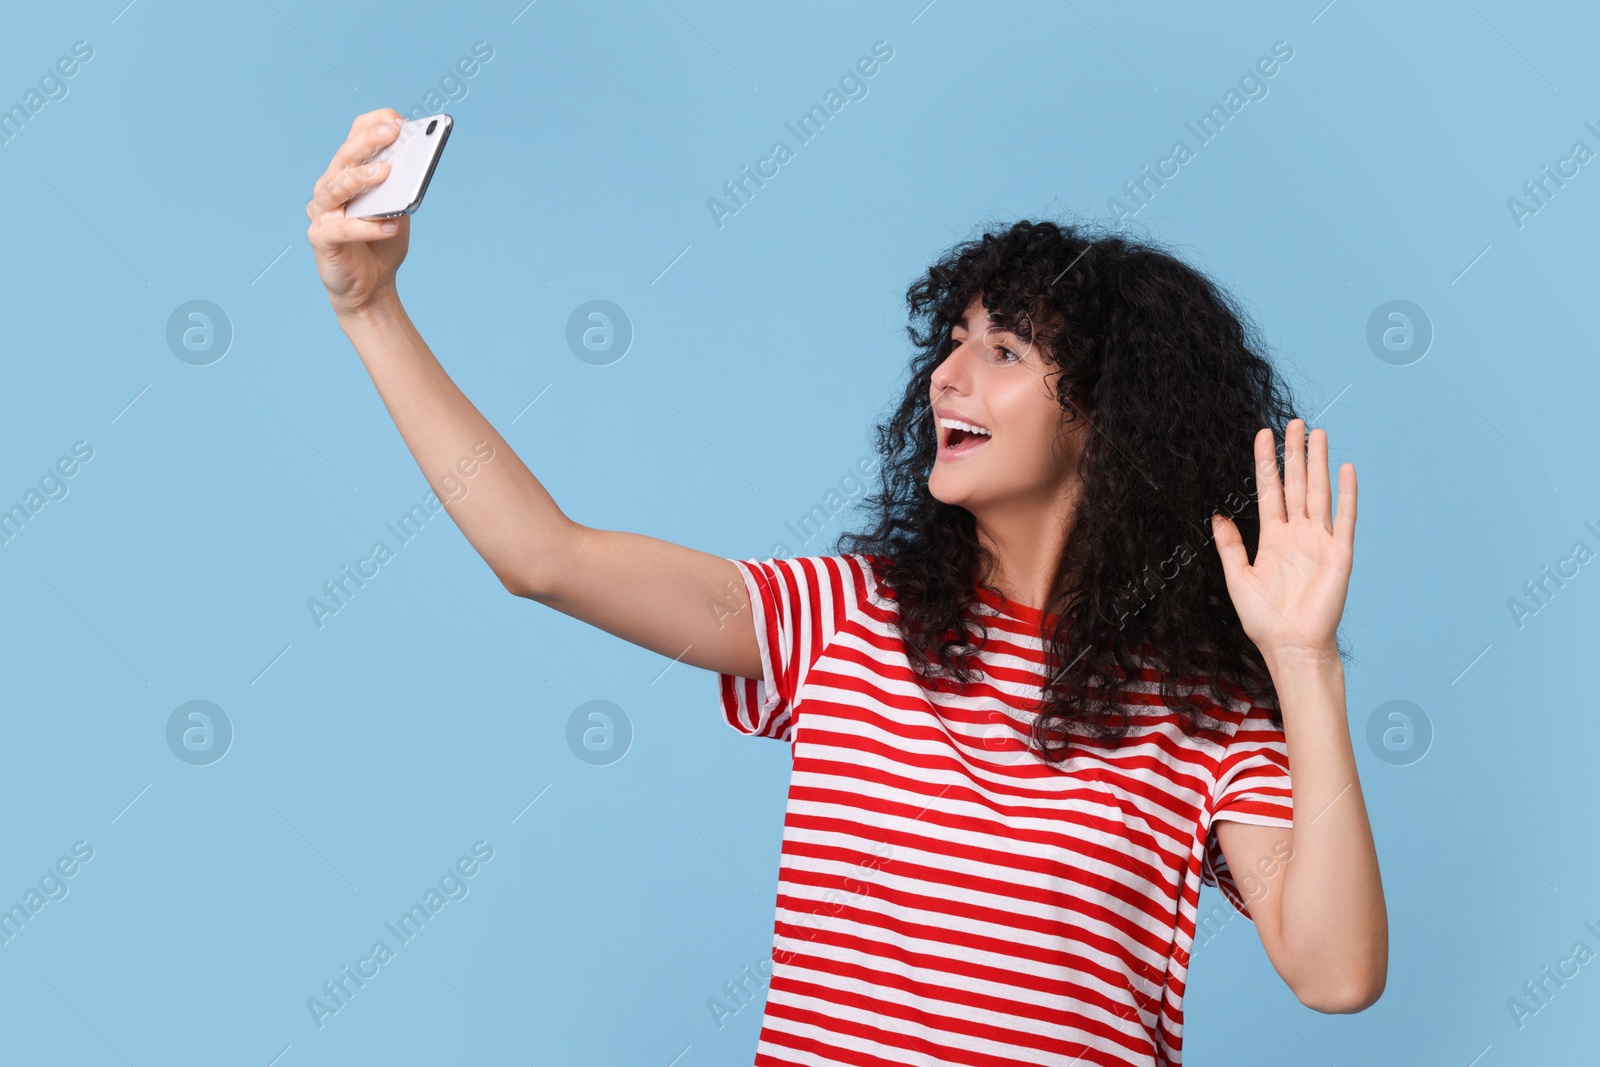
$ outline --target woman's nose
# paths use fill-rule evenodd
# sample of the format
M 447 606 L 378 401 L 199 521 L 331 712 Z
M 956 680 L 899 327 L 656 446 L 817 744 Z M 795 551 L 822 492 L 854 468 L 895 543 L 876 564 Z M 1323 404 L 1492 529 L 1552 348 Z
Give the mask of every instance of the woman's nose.
M 932 376 L 932 383 L 935 389 L 941 392 L 949 390 L 961 373 L 960 357 L 961 347 L 957 346 L 948 353 L 944 359 L 935 369 Z

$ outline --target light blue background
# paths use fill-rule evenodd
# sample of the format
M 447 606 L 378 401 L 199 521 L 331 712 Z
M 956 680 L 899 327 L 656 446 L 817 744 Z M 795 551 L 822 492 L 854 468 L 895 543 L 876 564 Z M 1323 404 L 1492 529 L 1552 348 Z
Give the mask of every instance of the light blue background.
M 739 557 L 829 552 L 848 512 L 808 545 L 785 532 L 863 457 L 905 365 L 903 291 L 935 255 L 982 223 L 1068 210 L 1107 219 L 1107 200 L 1158 158 L 1279 39 L 1295 56 L 1131 223 L 1214 275 L 1251 309 L 1314 422 L 1360 474 L 1361 515 L 1348 613 L 1350 719 L 1387 890 L 1392 952 L 1387 993 L 1360 1016 L 1322 1016 L 1299 1005 L 1240 918 L 1198 948 L 1186 1003 L 1189 1064 L 1552 1064 L 1591 1050 L 1600 964 L 1590 963 L 1519 1029 L 1506 1002 L 1600 927 L 1593 658 L 1600 579 L 1591 563 L 1519 630 L 1506 603 L 1600 524 L 1593 441 L 1596 166 L 1588 166 L 1520 229 L 1506 203 L 1600 121 L 1593 48 L 1600 21 L 1580 4 L 1302 2 L 1182 6 L 933 3 L 746 5 L 712 1 L 321 5 L 298 0 L 212 5 L 116 0 L 8 9 L 0 46 L 0 105 L 9 105 L 80 39 L 95 55 L 1 152 L 6 417 L 0 425 L 0 506 L 9 507 L 81 439 L 95 455 L 0 553 L 6 691 L 0 905 L 16 900 L 79 839 L 95 855 L 0 953 L 0 1059 L 83 1064 L 604 1063 L 749 1064 L 761 1014 L 754 1004 L 717 1029 L 706 1002 L 769 951 L 788 750 L 723 723 L 710 677 L 507 593 L 442 512 L 319 631 L 305 604 L 429 490 L 326 302 L 305 235 L 309 191 L 358 112 L 411 107 L 480 39 L 495 53 L 448 108 L 458 125 L 414 228 L 399 289 L 433 351 L 573 518 Z M 321 1031 L 305 1005 L 479 839 L 495 859 Z M 867 88 L 721 229 L 705 206 L 880 39 L 895 51 Z M 217 702 L 237 733 L 221 762 L 194 768 L 167 749 L 167 716 L 191 698 Z M 1368 315 L 1397 297 L 1420 304 L 1437 333 L 1425 359 L 1393 367 L 1366 346 Z M 596 297 L 624 307 L 637 334 L 621 361 L 594 367 L 566 347 L 568 315 Z M 224 307 L 236 336 L 220 362 L 193 367 L 166 347 L 168 315 L 193 298 Z M 623 707 L 636 734 L 622 761 L 596 768 L 568 749 L 567 717 L 593 698 Z M 1433 748 L 1410 767 L 1383 762 L 1364 739 L 1374 708 L 1413 700 L 1433 722 Z

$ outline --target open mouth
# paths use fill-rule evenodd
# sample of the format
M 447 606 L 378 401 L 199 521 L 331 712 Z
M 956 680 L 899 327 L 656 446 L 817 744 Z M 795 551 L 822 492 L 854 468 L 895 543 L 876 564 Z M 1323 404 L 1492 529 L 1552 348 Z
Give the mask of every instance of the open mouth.
M 944 437 L 941 451 L 947 455 L 953 456 L 970 454 L 983 446 L 991 437 L 990 432 L 974 429 L 969 429 L 959 425 L 948 425 L 943 428 Z

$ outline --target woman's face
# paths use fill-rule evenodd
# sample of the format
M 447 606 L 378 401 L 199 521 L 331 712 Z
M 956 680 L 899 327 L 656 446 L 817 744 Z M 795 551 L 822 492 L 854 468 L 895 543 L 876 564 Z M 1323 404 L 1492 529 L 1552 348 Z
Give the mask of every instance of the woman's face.
M 929 493 L 942 502 L 963 507 L 980 517 L 1015 508 L 1050 507 L 1060 503 L 1076 477 L 1085 421 L 1081 414 L 1068 421 L 1051 384 L 1057 369 L 1046 361 L 1038 344 L 1024 342 L 1009 331 L 991 325 L 980 294 L 953 329 L 951 349 L 932 374 L 930 401 L 933 416 L 930 431 L 937 434 L 938 450 L 929 479 Z M 988 432 L 975 434 L 952 427 L 953 420 Z

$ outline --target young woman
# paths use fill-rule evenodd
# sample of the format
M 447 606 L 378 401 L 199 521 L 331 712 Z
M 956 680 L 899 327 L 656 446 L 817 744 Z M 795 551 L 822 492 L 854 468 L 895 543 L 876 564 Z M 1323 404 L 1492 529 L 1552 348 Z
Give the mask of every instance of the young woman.
M 1180 1064 L 1185 983 L 1202 883 L 1214 885 L 1254 927 L 1273 966 L 1303 1004 L 1322 1012 L 1360 1012 L 1382 994 L 1387 968 L 1387 922 L 1379 870 L 1348 731 L 1338 629 L 1351 569 L 1357 493 L 1353 466 L 1340 466 L 1335 519 L 1324 431 L 1307 432 L 1239 314 L 1209 280 L 1162 252 L 1112 236 L 1025 222 L 955 248 L 909 290 L 914 356 L 900 407 L 878 432 L 883 475 L 871 532 L 843 536 L 838 555 L 738 561 L 570 520 L 443 370 L 402 309 L 394 279 L 407 247 L 409 218 L 390 225 L 345 218 L 341 204 L 385 175 L 358 165 L 395 136 L 395 110 L 362 114 L 315 189 L 309 235 L 332 306 L 423 472 L 436 483 L 483 440 L 495 451 L 449 514 L 508 589 L 660 653 L 717 673 L 721 707 L 732 727 L 793 745 L 771 969 L 757 1064 Z M 1280 481 L 1275 430 L 1285 435 Z

